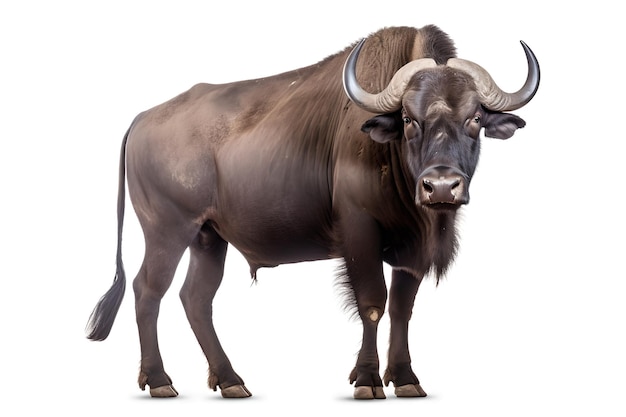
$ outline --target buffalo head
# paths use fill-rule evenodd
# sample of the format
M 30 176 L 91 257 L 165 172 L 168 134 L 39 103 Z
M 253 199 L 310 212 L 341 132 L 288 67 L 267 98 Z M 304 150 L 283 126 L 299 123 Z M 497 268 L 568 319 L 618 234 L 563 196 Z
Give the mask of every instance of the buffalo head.
M 524 86 L 516 93 L 506 93 L 498 87 L 486 70 L 472 62 L 456 58 L 449 59 L 446 65 L 438 65 L 433 59 L 425 58 L 414 60 L 397 71 L 388 86 L 378 94 L 367 93 L 357 82 L 355 72 L 358 55 L 364 40 L 353 49 L 344 66 L 344 87 L 349 98 L 360 107 L 372 113 L 382 113 L 364 122 L 362 129 L 375 141 L 381 143 L 402 141 L 404 162 L 415 182 L 415 200 L 417 205 L 437 209 L 454 209 L 469 202 L 469 184 L 477 165 L 480 150 L 479 137 L 482 128 L 486 137 L 505 139 L 511 137 L 518 128 L 524 127 L 525 123 L 520 117 L 506 112 L 520 108 L 530 101 L 538 89 L 540 76 L 537 59 L 527 45 L 522 42 L 528 63 L 528 75 Z

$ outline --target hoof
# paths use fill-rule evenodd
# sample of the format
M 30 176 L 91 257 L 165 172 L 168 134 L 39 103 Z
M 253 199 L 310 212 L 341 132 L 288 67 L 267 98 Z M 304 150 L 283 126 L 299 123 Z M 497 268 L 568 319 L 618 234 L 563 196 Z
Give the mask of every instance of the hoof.
M 247 398 L 252 396 L 251 392 L 243 385 L 235 385 L 220 390 L 223 398 Z
M 386 397 L 382 387 L 359 386 L 355 388 L 354 393 L 354 399 L 385 399 Z
M 424 391 L 419 384 L 409 384 L 401 386 L 395 388 L 395 395 L 398 397 L 426 397 L 427 395 Z
M 178 393 L 172 385 L 167 385 L 159 387 L 153 388 L 150 389 L 150 393 L 151 397 L 160 398 L 169 398 L 178 396 Z

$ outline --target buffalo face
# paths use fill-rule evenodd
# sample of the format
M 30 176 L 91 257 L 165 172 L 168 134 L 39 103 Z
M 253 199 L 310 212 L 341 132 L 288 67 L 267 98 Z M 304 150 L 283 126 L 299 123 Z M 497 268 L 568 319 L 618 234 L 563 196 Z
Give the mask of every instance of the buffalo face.
M 356 64 L 364 39 L 350 53 L 344 65 L 343 76 L 344 89 L 351 101 L 364 110 L 374 113 L 383 113 L 367 121 L 361 128 L 374 140 L 381 143 L 401 140 L 403 162 L 415 183 L 415 200 L 418 205 L 439 209 L 454 209 L 469 202 L 469 184 L 477 165 L 480 148 L 479 137 L 482 128 L 486 137 L 506 139 L 512 136 L 518 128 L 524 127 L 525 123 L 521 118 L 505 112 L 521 108 L 533 98 L 539 87 L 540 71 L 538 62 L 533 52 L 525 43 L 521 43 L 527 59 L 528 71 L 524 85 L 515 93 L 508 93 L 499 88 L 488 72 L 480 66 L 470 61 L 452 57 L 443 65 L 430 58 L 419 58 L 406 64 L 396 72 L 386 88 L 377 94 L 366 92 L 356 79 Z
M 380 143 L 399 142 L 402 148 L 403 162 L 415 184 L 415 204 L 434 209 L 455 209 L 469 202 L 469 185 L 478 162 L 480 149 L 480 130 L 484 129 L 484 136 L 501 139 L 506 139 L 512 136 L 515 130 L 524 126 L 525 122 L 516 115 L 489 110 L 482 105 L 473 80 L 467 73 L 443 66 L 419 71 L 410 81 L 399 111 L 376 116 L 363 124 L 362 130 L 368 133 L 373 140 Z

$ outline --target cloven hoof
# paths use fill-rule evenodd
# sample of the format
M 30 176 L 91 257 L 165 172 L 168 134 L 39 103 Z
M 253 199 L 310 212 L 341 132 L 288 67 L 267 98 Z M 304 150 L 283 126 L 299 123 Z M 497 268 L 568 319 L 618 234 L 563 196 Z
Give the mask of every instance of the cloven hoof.
M 426 397 L 427 395 L 425 391 L 421 388 L 420 384 L 409 384 L 401 386 L 395 388 L 395 395 L 398 397 Z
M 160 398 L 169 398 L 178 396 L 178 393 L 175 388 L 171 385 L 164 385 L 166 386 L 162 386 L 150 389 L 150 393 L 151 397 Z
M 354 399 L 385 399 L 386 397 L 383 390 L 383 387 L 360 386 L 355 388 L 354 393 Z
M 247 398 L 252 396 L 251 392 L 243 385 L 235 385 L 220 390 L 223 398 Z

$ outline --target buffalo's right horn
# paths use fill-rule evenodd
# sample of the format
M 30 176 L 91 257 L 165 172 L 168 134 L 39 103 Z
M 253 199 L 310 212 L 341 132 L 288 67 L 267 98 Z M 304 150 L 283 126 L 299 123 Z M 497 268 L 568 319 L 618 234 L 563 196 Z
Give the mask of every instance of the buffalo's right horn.
M 365 91 L 359 84 L 356 78 L 356 63 L 361 49 L 366 39 L 362 39 L 355 47 L 348 57 L 344 65 L 343 74 L 343 80 L 344 88 L 350 100 L 363 109 L 373 113 L 386 113 L 395 111 L 401 108 L 401 101 L 407 85 L 414 74 L 423 69 L 436 67 L 436 63 L 433 59 L 427 58 L 423 58 L 412 61 L 408 63 L 398 70 L 394 75 L 388 86 L 381 92 L 377 94 L 372 94 Z
M 540 78 L 540 71 L 538 61 L 531 49 L 522 41 L 520 41 L 525 52 L 528 65 L 528 73 L 526 81 L 520 90 L 514 93 L 507 93 L 501 90 L 486 70 L 473 62 L 457 58 L 448 59 L 447 66 L 461 70 L 471 75 L 476 83 L 477 90 L 481 97 L 481 101 L 484 106 L 491 110 L 498 111 L 510 111 L 518 109 L 527 104 L 533 97 L 538 90 Z

